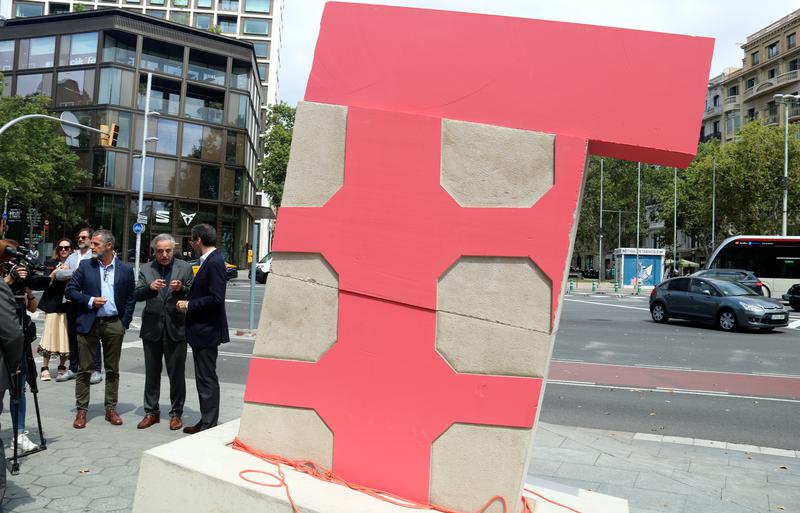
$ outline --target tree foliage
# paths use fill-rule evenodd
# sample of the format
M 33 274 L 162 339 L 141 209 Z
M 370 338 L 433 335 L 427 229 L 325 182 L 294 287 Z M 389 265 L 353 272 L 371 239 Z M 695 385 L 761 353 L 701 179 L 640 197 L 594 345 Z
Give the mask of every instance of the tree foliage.
M 739 234 L 779 235 L 781 231 L 782 211 L 784 151 L 784 126 L 764 126 L 759 120 L 744 126 L 733 141 L 722 146 L 715 140 L 699 144 L 697 156 L 687 169 L 677 171 L 677 228 L 692 236 L 699 256 L 708 257 L 712 250 L 712 180 L 716 169 L 716 214 L 713 240 L 717 245 L 726 237 Z M 657 241 L 661 246 L 671 248 L 673 241 L 673 214 L 674 194 L 672 169 L 642 165 L 642 244 L 650 220 L 664 226 L 658 230 Z M 622 246 L 635 244 L 636 163 L 604 158 L 604 209 L 631 211 L 622 217 Z M 591 157 L 589 166 L 576 244 L 576 252 L 597 253 L 599 228 L 599 158 Z M 789 128 L 789 155 L 788 234 L 800 234 L 800 141 L 798 137 L 798 124 Z M 615 214 L 605 213 L 603 232 L 606 250 L 616 247 L 617 227 Z
M 9 202 L 15 202 L 36 207 L 52 221 L 72 222 L 78 219 L 72 207 L 72 201 L 69 192 L 89 175 L 76 166 L 78 157 L 65 142 L 65 138 L 58 123 L 42 119 L 24 120 L 13 126 L 0 136 L 0 160 L 3 164 L 0 173 L 0 196 L 8 195 Z M 0 124 L 4 124 L 14 118 L 28 114 L 48 114 L 49 98 L 40 96 L 22 97 L 0 97 Z
M 266 134 L 265 155 L 259 166 L 259 173 L 263 189 L 270 195 L 273 205 L 280 206 L 289 158 L 296 108 L 282 102 L 272 106 L 265 128 Z

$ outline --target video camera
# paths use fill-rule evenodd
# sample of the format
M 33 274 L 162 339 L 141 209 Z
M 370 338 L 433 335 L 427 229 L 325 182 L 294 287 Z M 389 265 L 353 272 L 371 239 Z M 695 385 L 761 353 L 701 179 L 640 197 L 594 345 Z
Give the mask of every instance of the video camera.
M 31 249 L 19 244 L 18 242 L 12 239 L 2 239 L 0 242 L 0 261 L 5 268 L 2 274 L 10 273 L 14 281 L 12 289 L 20 288 L 26 286 L 34 290 L 43 290 L 49 284 L 49 280 L 42 274 L 47 269 L 39 261 L 39 254 L 35 249 Z M 27 274 L 26 279 L 22 279 L 19 272 L 21 270 L 25 270 Z

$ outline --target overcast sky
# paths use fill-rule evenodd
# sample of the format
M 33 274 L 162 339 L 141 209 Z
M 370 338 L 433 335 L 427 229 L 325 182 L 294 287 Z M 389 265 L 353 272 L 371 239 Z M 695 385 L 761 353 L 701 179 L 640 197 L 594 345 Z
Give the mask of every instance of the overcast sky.
M 740 67 L 743 53 L 739 45 L 751 34 L 799 8 L 795 0 L 770 0 L 758 2 L 751 0 L 423 0 L 350 0 L 351 2 L 434 8 L 611 26 L 712 37 L 716 39 L 711 72 L 711 77 L 719 74 L 725 67 Z M 281 52 L 279 99 L 293 105 L 302 99 L 311 66 L 324 0 L 284 0 L 283 29 Z

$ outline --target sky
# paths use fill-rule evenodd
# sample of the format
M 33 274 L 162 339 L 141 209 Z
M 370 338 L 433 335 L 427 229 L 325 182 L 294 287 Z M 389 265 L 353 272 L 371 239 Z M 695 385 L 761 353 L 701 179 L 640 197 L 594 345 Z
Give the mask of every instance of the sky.
M 797 2 L 786 0 L 770 0 L 759 2 L 751 0 L 426 0 L 348 0 L 354 2 L 430 8 L 561 21 L 712 37 L 716 39 L 710 77 L 717 76 L 725 67 L 741 67 L 743 55 L 740 45 L 750 35 L 798 9 Z M 284 0 L 283 27 L 279 73 L 278 99 L 293 106 L 303 98 L 310 69 L 325 0 Z

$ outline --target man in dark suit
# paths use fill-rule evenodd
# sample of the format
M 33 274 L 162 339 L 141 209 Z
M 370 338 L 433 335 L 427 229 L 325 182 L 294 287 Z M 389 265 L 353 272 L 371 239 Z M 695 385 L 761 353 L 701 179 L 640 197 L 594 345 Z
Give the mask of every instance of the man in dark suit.
M 0 404 L 6 390 L 11 390 L 14 379 L 14 374 L 18 371 L 24 348 L 24 340 L 16 308 L 16 302 L 10 286 L 0 279 Z M 4 464 L 0 470 L 0 502 L 3 498 L 6 490 L 6 475 L 7 469 Z M 0 453 L 5 461 L 5 445 L 0 442 Z
M 190 288 L 187 300 L 178 301 L 177 308 L 186 313 L 186 337 L 188 344 L 192 346 L 196 385 L 200 401 L 201 419 L 196 425 L 184 428 L 184 433 L 191 434 L 216 426 L 219 415 L 220 390 L 216 369 L 216 363 L 219 345 L 230 341 L 225 307 L 226 279 L 225 262 L 220 252 L 216 250 L 217 239 L 215 229 L 207 224 L 199 224 L 191 229 L 191 245 L 200 259 L 200 267 Z
M 159 234 L 150 242 L 156 258 L 141 268 L 135 293 L 136 301 L 146 301 L 142 317 L 140 336 L 143 342 L 145 366 L 144 417 L 136 427 L 142 430 L 160 422 L 159 402 L 162 365 L 162 357 L 165 362 L 170 384 L 170 430 L 177 430 L 184 426 L 181 419 L 186 395 L 185 378 L 185 363 L 187 352 L 185 329 L 185 314 L 176 309 L 177 301 L 186 297 L 193 280 L 192 268 L 188 263 L 174 258 L 175 239 L 169 234 Z
M 113 234 L 106 229 L 93 232 L 91 243 L 93 258 L 81 262 L 66 288 L 65 295 L 77 308 L 76 328 L 80 354 L 79 371 L 76 381 L 76 406 L 77 412 L 73 427 L 80 430 L 86 426 L 86 417 L 90 396 L 89 386 L 94 362 L 97 341 L 101 341 L 106 373 L 105 398 L 106 420 L 115 425 L 122 425 L 122 420 L 116 411 L 119 381 L 119 362 L 121 354 L 123 337 L 131 322 L 135 305 L 134 289 L 135 283 L 132 268 L 117 257 L 113 249 L 115 241 Z

